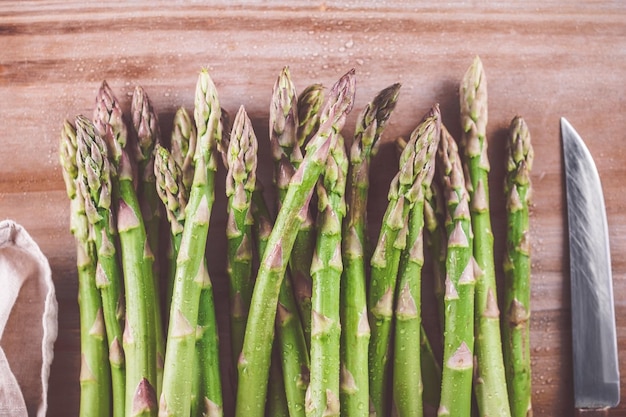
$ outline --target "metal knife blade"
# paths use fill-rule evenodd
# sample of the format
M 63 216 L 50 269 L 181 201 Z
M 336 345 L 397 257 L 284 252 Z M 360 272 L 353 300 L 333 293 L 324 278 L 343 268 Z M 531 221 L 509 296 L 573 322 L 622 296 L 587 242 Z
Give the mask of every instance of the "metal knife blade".
M 565 118 L 561 118 L 561 133 L 564 159 L 568 217 L 573 351 L 573 367 L 575 407 L 579 409 L 602 409 L 616 406 L 620 400 L 620 386 L 611 266 L 608 231 L 603 193 L 596 166 L 588 149 L 579 135 Z

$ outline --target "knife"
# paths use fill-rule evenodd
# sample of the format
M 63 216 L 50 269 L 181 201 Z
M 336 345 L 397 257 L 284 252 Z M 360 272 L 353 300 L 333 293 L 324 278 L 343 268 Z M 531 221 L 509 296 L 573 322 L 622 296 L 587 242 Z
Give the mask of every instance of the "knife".
M 592 416 L 607 416 L 609 408 L 616 406 L 620 400 L 620 386 L 611 266 L 608 232 L 604 200 L 599 176 L 590 152 L 579 135 L 565 118 L 561 118 L 561 132 L 564 160 L 568 218 L 573 352 L 573 367 L 575 407 L 579 415 Z

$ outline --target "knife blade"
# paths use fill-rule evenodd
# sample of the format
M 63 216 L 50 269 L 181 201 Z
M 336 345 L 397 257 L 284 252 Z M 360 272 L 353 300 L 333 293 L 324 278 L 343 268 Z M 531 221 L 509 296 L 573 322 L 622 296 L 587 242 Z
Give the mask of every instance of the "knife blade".
M 564 161 L 568 219 L 573 350 L 573 367 L 575 407 L 578 411 L 607 409 L 616 406 L 620 400 L 620 386 L 610 253 L 605 205 L 599 174 L 590 152 L 577 132 L 565 118 L 561 118 L 561 131 Z

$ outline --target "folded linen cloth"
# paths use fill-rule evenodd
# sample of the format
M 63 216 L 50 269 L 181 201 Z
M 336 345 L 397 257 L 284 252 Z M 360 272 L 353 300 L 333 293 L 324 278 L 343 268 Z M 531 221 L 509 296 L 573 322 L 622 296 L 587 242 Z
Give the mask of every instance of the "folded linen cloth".
M 47 409 L 47 396 L 50 367 L 53 357 L 53 346 L 57 336 L 58 326 L 57 317 L 58 307 L 50 267 L 48 261 L 37 245 L 24 228 L 11 220 L 0 221 L 0 416 L 25 417 L 30 416 L 45 417 Z

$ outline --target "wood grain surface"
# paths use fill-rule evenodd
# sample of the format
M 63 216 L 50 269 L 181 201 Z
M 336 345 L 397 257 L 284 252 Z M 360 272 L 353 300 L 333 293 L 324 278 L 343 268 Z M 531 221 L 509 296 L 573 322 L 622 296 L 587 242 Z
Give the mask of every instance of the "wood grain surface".
M 250 114 L 261 144 L 267 144 L 269 101 L 273 84 L 282 66 L 289 65 L 298 90 L 316 81 L 328 86 L 349 69 L 356 68 L 358 87 L 355 108 L 347 120 L 345 135 L 350 138 L 357 112 L 381 89 L 395 82 L 403 83 L 400 100 L 385 134 L 385 143 L 373 164 L 370 220 L 374 234 L 385 207 L 387 188 L 397 166 L 392 140 L 399 135 L 407 136 L 430 106 L 439 102 L 447 128 L 458 138 L 458 82 L 476 54 L 482 58 L 488 79 L 489 107 L 488 141 L 491 164 L 491 192 L 497 263 L 502 261 L 504 206 L 501 189 L 506 128 L 515 114 L 523 115 L 530 127 L 536 156 L 533 170 L 534 204 L 532 215 L 532 334 L 533 400 L 535 416 L 567 417 L 574 414 L 571 363 L 569 280 L 559 121 L 565 115 L 584 138 L 597 164 L 604 188 L 609 225 L 620 354 L 626 354 L 626 196 L 623 185 L 626 172 L 626 3 L 618 1 L 594 2 L 541 1 L 509 2 L 452 1 L 441 4 L 417 1 L 355 2 L 259 1 L 242 2 L 117 2 L 5 1 L 0 3 L 0 218 L 11 218 L 25 226 L 50 260 L 59 303 L 59 331 L 50 381 L 49 416 L 73 416 L 78 410 L 79 333 L 74 242 L 68 230 L 69 207 L 58 162 L 58 141 L 63 120 L 81 114 L 91 116 L 97 89 L 105 78 L 128 110 L 134 85 L 142 85 L 153 101 L 165 136 L 170 130 L 173 113 L 181 105 L 191 109 L 197 73 L 207 66 L 218 88 L 222 105 L 233 114 L 242 103 Z M 223 178 L 221 171 L 208 247 L 209 262 L 219 299 L 226 299 L 224 222 L 226 217 Z M 268 183 L 272 175 L 268 146 L 261 146 L 260 176 Z M 626 417 L 626 400 L 608 414 Z M 228 316 L 224 302 L 219 311 L 223 330 Z M 626 359 L 621 362 L 622 383 L 626 382 Z

